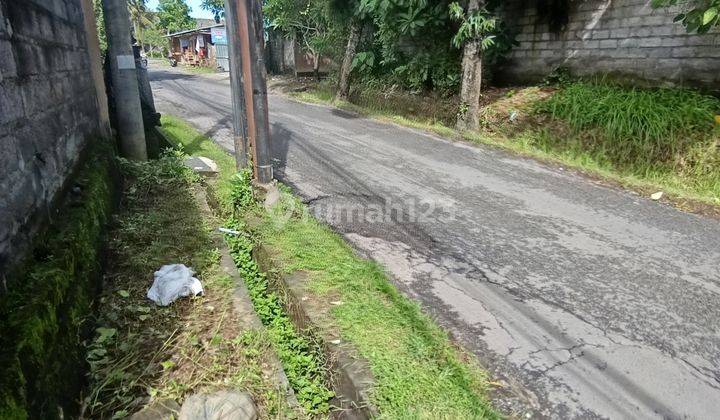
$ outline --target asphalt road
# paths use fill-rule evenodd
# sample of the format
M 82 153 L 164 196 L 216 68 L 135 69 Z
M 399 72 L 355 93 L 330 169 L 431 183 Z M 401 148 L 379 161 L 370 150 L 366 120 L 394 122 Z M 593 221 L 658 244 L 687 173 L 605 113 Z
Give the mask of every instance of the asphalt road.
M 414 299 L 478 359 L 504 386 L 493 393 L 494 403 L 508 414 L 559 418 L 720 418 L 720 222 L 688 214 L 625 191 L 608 187 L 567 171 L 486 147 L 450 142 L 426 133 L 362 118 L 330 107 L 303 104 L 272 94 L 269 100 L 276 175 L 303 198 L 315 214 L 345 236 L 359 252 L 383 264 L 404 293 Z M 190 76 L 168 67 L 150 68 L 151 80 L 159 112 L 182 116 L 227 149 L 232 149 L 229 83 L 225 75 Z

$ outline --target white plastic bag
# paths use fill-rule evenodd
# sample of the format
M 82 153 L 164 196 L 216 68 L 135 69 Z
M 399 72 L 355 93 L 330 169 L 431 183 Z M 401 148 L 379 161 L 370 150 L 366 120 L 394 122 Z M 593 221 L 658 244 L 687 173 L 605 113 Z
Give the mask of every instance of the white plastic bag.
M 154 273 L 154 281 L 146 296 L 160 306 L 167 306 L 181 297 L 203 295 L 203 288 L 199 280 L 193 276 L 194 272 L 189 268 L 182 264 L 163 265 L 159 270 Z

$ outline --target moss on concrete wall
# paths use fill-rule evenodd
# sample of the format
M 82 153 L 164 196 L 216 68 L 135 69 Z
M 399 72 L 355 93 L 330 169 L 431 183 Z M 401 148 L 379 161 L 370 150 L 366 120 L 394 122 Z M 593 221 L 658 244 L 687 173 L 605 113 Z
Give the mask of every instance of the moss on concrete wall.
M 9 277 L 10 290 L 0 297 L 0 418 L 5 419 L 73 417 L 77 416 L 79 393 L 84 384 L 85 367 L 83 341 L 92 326 L 91 316 L 93 300 L 98 291 L 101 265 L 102 235 L 113 206 L 117 177 L 114 170 L 112 146 L 103 141 L 98 141 L 91 147 L 88 157 L 76 172 L 73 185 L 62 203 L 53 223 L 35 238 L 31 253 Z

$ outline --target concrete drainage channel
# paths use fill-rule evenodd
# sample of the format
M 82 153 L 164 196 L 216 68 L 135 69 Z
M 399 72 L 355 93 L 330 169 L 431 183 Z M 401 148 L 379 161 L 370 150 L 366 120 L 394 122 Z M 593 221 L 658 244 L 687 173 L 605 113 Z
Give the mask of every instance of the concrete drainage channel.
M 319 302 L 308 297 L 304 287 L 307 282 L 307 273 L 300 271 L 284 274 L 275 269 L 271 250 L 262 244 L 253 249 L 253 257 L 262 272 L 269 276 L 268 281 L 275 292 L 279 294 L 287 312 L 297 329 L 301 331 L 312 331 L 314 336 L 320 339 L 323 350 L 330 372 L 329 382 L 335 394 L 331 404 L 339 410 L 333 412 L 333 418 L 352 419 L 368 419 L 379 414 L 376 407 L 371 404 L 369 396 L 374 380 L 366 360 L 359 356 L 350 343 L 342 342 L 337 332 L 321 327 L 323 323 L 322 318 L 332 309 Z
M 300 272 L 281 274 L 273 260 L 271 251 L 263 245 L 256 245 L 250 238 L 254 236 L 244 221 L 232 218 L 225 227 L 231 228 L 225 238 L 235 264 L 247 287 L 249 297 L 259 318 L 265 326 L 299 404 L 310 415 L 328 415 L 332 418 L 353 419 L 367 419 L 378 414 L 377 409 L 370 403 L 369 394 L 374 382 L 366 361 L 357 356 L 357 352 L 347 343 L 343 344 L 338 335 L 328 328 L 323 328 L 322 316 L 332 309 L 307 297 L 303 292 L 306 276 Z M 251 194 L 247 186 L 235 191 L 235 196 Z

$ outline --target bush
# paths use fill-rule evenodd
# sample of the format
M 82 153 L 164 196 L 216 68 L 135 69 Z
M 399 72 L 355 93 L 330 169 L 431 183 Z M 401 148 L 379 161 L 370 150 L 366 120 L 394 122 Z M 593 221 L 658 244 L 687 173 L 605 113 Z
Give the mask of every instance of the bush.
M 551 98 L 539 104 L 537 110 L 550 114 L 553 118 L 565 121 L 575 130 L 594 130 L 598 135 L 594 138 L 595 146 L 603 148 L 617 163 L 670 163 L 701 145 L 706 145 L 717 138 L 713 116 L 720 111 L 720 100 L 688 89 L 648 89 L 630 88 L 600 83 L 576 82 L 567 85 Z

